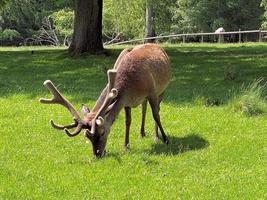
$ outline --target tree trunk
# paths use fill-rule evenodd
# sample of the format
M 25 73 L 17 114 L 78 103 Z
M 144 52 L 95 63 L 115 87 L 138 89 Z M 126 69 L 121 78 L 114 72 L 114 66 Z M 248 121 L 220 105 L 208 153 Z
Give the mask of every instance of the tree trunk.
M 145 32 L 145 36 L 146 38 L 150 37 L 154 37 L 156 36 L 154 28 L 154 16 L 152 0 L 146 0 L 146 21 Z M 154 39 L 145 39 L 145 43 L 150 43 L 148 42 L 152 43 L 156 40 Z
M 75 10 L 74 31 L 73 36 L 71 44 L 69 48 L 69 53 L 72 55 L 79 55 L 83 53 L 89 53 L 94 54 L 103 51 L 102 34 L 102 18 L 103 0 L 75 0 Z

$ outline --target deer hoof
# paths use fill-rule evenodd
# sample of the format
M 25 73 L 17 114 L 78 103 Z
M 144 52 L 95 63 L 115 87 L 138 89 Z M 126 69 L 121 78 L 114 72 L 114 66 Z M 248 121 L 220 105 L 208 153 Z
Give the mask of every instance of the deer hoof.
M 164 141 L 164 142 L 167 146 L 169 143 L 169 141 L 167 137 Z
M 158 136 L 154 136 L 154 142 L 157 143 L 158 143 L 159 139 L 159 137 Z
M 144 131 L 141 131 L 140 134 L 141 138 L 144 138 L 146 135 Z
M 124 149 L 125 147 L 125 151 L 131 150 L 130 149 L 130 144 L 125 144 Z

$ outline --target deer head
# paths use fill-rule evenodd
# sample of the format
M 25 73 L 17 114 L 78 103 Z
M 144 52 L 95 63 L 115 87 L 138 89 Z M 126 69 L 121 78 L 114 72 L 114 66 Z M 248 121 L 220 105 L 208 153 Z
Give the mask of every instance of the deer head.
M 78 135 L 85 128 L 85 137 L 91 141 L 93 148 L 93 154 L 96 156 L 102 156 L 105 152 L 105 148 L 109 131 L 109 124 L 105 122 L 106 116 L 111 109 L 115 102 L 118 95 L 118 91 L 114 88 L 114 84 L 116 76 L 116 70 L 108 70 L 107 75 L 108 73 L 108 83 L 106 95 L 104 101 L 101 106 L 99 110 L 95 113 L 90 113 L 90 111 L 84 104 L 82 107 L 82 111 L 84 115 L 84 119 L 81 119 L 78 113 L 70 102 L 65 98 L 61 94 L 51 81 L 47 79 L 44 83 L 44 85 L 53 95 L 53 99 L 46 99 L 42 98 L 38 101 L 45 104 L 60 104 L 67 108 L 70 112 L 73 117 L 74 123 L 67 125 L 57 125 L 51 118 L 50 123 L 52 127 L 59 130 L 63 130 L 69 137 L 73 137 Z M 69 129 L 73 129 L 71 128 L 75 128 L 75 132 L 70 132 Z

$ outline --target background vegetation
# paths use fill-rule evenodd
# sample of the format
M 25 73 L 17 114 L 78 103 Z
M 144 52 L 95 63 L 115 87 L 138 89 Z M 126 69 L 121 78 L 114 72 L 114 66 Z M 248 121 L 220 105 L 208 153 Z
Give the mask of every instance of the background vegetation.
M 227 31 L 241 29 L 245 30 L 266 28 L 266 16 L 267 4 L 266 0 L 178 0 L 163 1 L 155 0 L 153 3 L 155 14 L 155 27 L 157 35 L 161 34 L 203 31 L 214 31 L 220 27 L 224 27 Z M 48 17 L 62 44 L 66 36 L 71 36 L 73 27 L 73 1 L 53 0 L 44 1 L 34 0 L 6 0 L 1 2 L 0 21 L 0 45 L 16 44 L 18 45 L 23 42 L 26 38 L 32 38 L 36 35 L 40 34 L 40 29 L 43 25 L 44 19 Z M 144 35 L 145 17 L 145 0 L 130 1 L 124 0 L 114 1 L 116 0 L 104 0 L 103 23 L 103 31 L 104 39 L 108 40 L 119 34 L 121 39 L 126 39 L 140 37 Z
M 153 141 L 154 124 L 149 108 L 147 117 L 146 138 L 141 139 L 139 135 L 141 116 L 140 109 L 134 109 L 130 140 L 131 148 L 128 152 L 123 150 L 124 132 L 124 113 L 121 113 L 112 127 L 107 146 L 107 155 L 100 159 L 95 159 L 92 155 L 92 146 L 85 143 L 83 135 L 70 139 L 61 131 L 53 130 L 47 121 L 52 118 L 61 124 L 68 123 L 72 120 L 68 112 L 62 106 L 42 105 L 38 102 L 38 98 L 52 96 L 42 85 L 43 81 L 49 79 L 55 82 L 60 91 L 78 108 L 83 102 L 91 108 L 107 81 L 106 70 L 112 67 L 118 55 L 124 47 L 107 47 L 107 55 L 69 57 L 64 47 L 0 47 L 0 158 L 0 199 L 183 199 L 267 199 L 266 174 L 267 85 L 266 81 L 267 69 L 267 47 L 264 43 L 253 44 L 221 45 L 195 44 L 180 45 L 167 43 L 163 45 L 171 59 L 173 76 L 161 106 L 161 119 L 171 142 L 168 146 Z M 167 1 L 155 0 L 152 5 L 155 12 L 154 21 L 157 35 L 161 34 L 204 31 L 213 31 L 222 25 L 226 30 L 267 28 L 267 0 L 171 0 Z M 0 45 L 44 44 L 69 45 L 69 39 L 73 33 L 73 0 L 1 0 L 0 5 Z M 117 37 L 122 40 L 144 36 L 146 1 L 104 0 L 103 21 L 103 39 L 107 41 Z M 38 42 L 43 38 L 50 39 L 42 43 Z
M 129 152 L 124 152 L 124 113 L 121 113 L 112 127 L 107 146 L 108 155 L 101 159 L 93 159 L 91 145 L 86 144 L 82 134 L 75 138 L 69 138 L 62 132 L 51 128 L 48 121 L 52 118 L 57 122 L 67 124 L 72 120 L 69 113 L 62 106 L 44 105 L 38 102 L 38 98 L 51 96 L 42 84 L 47 78 L 55 82 L 61 92 L 78 108 L 85 102 L 91 109 L 107 80 L 105 71 L 112 66 L 123 47 L 110 49 L 111 56 L 92 56 L 72 58 L 66 56 L 65 49 L 59 48 L 36 47 L 0 48 L 0 125 L 1 129 L 0 150 L 0 199 L 160 199 L 266 199 L 266 127 L 267 122 L 266 107 L 266 89 L 263 82 L 253 82 L 267 75 L 267 47 L 263 44 L 229 45 L 165 45 L 164 47 L 171 59 L 173 76 L 161 106 L 161 118 L 166 131 L 170 138 L 170 145 L 166 146 L 161 141 L 155 145 L 153 138 L 154 125 L 150 109 L 147 116 L 146 138 L 141 139 L 139 135 L 141 116 L 140 109 L 133 109 L 133 121 L 130 134 L 131 148 Z M 238 108 L 245 103 L 262 111 L 248 115 Z

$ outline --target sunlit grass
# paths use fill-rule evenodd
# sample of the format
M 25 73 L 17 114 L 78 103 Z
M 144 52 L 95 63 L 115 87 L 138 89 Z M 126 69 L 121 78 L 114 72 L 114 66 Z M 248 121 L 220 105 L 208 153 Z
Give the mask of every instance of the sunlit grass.
M 171 59 L 173 76 L 161 106 L 161 117 L 163 125 L 170 140 L 169 147 L 160 142 L 155 144 L 153 140 L 154 124 L 149 108 L 146 128 L 147 138 L 141 139 L 139 135 L 141 116 L 140 108 L 133 110 L 132 123 L 130 139 L 131 149 L 126 153 L 123 148 L 124 136 L 124 113 L 122 112 L 112 127 L 107 146 L 107 156 L 101 159 L 95 159 L 92 155 L 91 145 L 86 144 L 82 134 L 74 138 L 68 138 L 63 132 L 52 129 L 47 121 L 52 118 L 57 122 L 62 124 L 71 122 L 71 116 L 62 106 L 44 105 L 38 102 L 39 97 L 50 97 L 49 91 L 42 84 L 45 79 L 51 79 L 78 110 L 83 102 L 91 108 L 107 80 L 105 70 L 112 67 L 122 47 L 109 47 L 110 56 L 90 56 L 79 58 L 69 58 L 63 49 L 46 47 L 0 48 L 0 157 L 0 199 L 266 199 L 266 143 L 267 118 L 266 114 L 248 117 L 230 109 L 229 102 L 233 101 L 233 94 L 242 86 L 246 88 L 258 77 L 267 78 L 267 46 L 263 44 L 231 45 L 188 44 L 184 45 L 175 45 L 165 44 L 164 46 Z M 236 80 L 225 80 L 225 66 L 235 67 L 238 75 Z M 218 105 L 208 103 L 217 101 Z
M 246 86 L 242 86 L 234 95 L 233 99 L 229 102 L 229 106 L 233 108 L 236 111 L 238 111 L 247 116 L 251 116 L 263 114 L 266 114 L 267 110 L 266 87 L 266 81 L 263 79 L 257 79 L 259 80 L 254 80 L 253 82 Z

